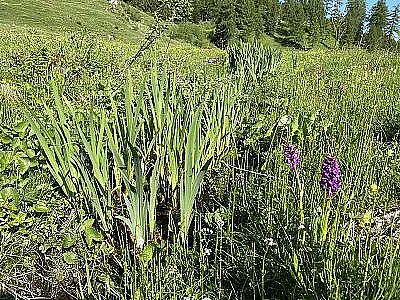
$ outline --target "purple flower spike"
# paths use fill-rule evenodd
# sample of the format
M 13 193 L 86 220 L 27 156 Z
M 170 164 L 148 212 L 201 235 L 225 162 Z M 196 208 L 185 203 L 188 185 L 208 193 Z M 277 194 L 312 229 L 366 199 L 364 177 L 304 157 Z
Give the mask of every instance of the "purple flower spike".
M 331 197 L 340 189 L 341 185 L 341 174 L 338 159 L 333 156 L 327 155 L 324 160 L 322 164 L 322 172 L 320 185 L 323 190 L 326 191 L 328 196 Z
M 294 171 L 300 164 L 300 155 L 299 151 L 295 146 L 290 144 L 286 142 L 284 148 L 284 156 L 288 165 L 289 165 L 291 170 Z

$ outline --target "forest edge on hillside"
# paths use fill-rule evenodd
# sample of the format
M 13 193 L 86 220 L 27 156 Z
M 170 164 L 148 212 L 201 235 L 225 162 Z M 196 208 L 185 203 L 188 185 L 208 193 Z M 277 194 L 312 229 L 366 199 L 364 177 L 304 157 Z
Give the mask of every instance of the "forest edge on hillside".
M 156 0 L 126 0 L 125 2 L 144 11 L 163 18 L 168 18 L 178 24 L 175 36 L 197 42 L 203 40 L 205 36 L 218 47 L 226 48 L 228 44 L 238 40 L 248 41 L 257 38 L 266 39 L 271 43 L 270 37 L 282 46 L 288 46 L 304 50 L 317 47 L 332 48 L 362 47 L 370 50 L 383 49 L 398 51 L 400 47 L 398 38 L 400 27 L 400 4 L 389 10 L 385 0 L 378 0 L 371 10 L 367 11 L 366 0 L 283 0 L 246 0 L 242 1 L 228 0 L 170 0 L 166 1 Z M 210 30 L 210 24 L 214 25 L 214 30 Z M 206 28 L 203 32 L 200 28 Z

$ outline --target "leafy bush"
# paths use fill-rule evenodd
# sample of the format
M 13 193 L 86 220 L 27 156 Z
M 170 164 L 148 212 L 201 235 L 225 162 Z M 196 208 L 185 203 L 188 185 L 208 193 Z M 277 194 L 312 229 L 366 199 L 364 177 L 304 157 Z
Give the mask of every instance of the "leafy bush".
M 184 41 L 192 44 L 199 47 L 211 47 L 212 45 L 208 38 L 212 29 L 211 24 L 203 23 L 205 24 L 195 24 L 188 22 L 180 23 L 173 26 L 170 30 L 169 36 L 174 39 Z

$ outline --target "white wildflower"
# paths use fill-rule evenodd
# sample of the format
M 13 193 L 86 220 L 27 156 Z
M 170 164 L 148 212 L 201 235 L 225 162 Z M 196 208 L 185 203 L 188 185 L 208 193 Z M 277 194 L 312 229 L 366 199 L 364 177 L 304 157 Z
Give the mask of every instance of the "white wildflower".
M 144 239 L 141 237 L 137 240 L 136 245 L 138 249 L 143 249 L 143 247 L 145 243 Z
M 272 247 L 277 246 L 277 243 L 271 238 L 266 238 L 265 241 L 269 247 Z
M 205 227 L 206 228 L 202 228 L 201 231 L 203 234 L 213 234 L 213 230 L 209 228 Z
M 220 228 L 221 229 L 224 225 L 224 221 L 221 219 L 216 222 L 219 229 Z

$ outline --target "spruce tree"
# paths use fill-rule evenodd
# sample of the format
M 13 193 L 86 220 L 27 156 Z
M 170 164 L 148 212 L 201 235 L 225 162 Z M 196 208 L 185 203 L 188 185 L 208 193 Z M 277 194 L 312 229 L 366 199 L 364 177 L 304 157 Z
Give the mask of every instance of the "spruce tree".
M 302 2 L 299 0 L 285 0 L 282 6 L 282 23 L 279 29 L 279 33 L 283 38 L 284 42 L 290 45 L 300 48 L 308 48 L 308 39 L 306 31 L 307 21 L 304 10 Z
M 349 0 L 346 6 L 345 25 L 345 29 L 344 36 L 342 40 L 343 44 L 348 45 L 360 45 L 362 41 L 362 38 L 364 34 L 364 24 L 366 16 L 366 5 L 365 0 Z
M 385 46 L 386 37 L 385 33 L 385 29 L 388 24 L 388 19 L 387 21 L 388 13 L 388 8 L 386 4 L 385 0 L 378 0 L 378 2 L 373 6 L 371 14 L 369 18 L 369 28 L 368 33 L 366 38 L 367 46 L 368 48 L 373 49 L 384 48 Z
M 400 4 L 399 4 L 389 13 L 388 22 L 388 24 L 386 28 L 385 27 L 385 32 L 387 37 L 387 41 L 390 48 L 395 48 L 397 47 L 397 43 L 396 39 L 400 38 L 399 37 L 400 29 Z
M 215 18 L 216 27 L 213 42 L 219 47 L 224 48 L 233 40 L 238 39 L 246 41 L 258 37 L 262 31 L 263 23 L 261 12 L 256 5 L 255 0 L 246 0 L 238 2 L 231 0 L 221 0 L 219 3 Z
M 229 42 L 237 38 L 238 36 L 238 30 L 236 24 L 237 16 L 234 3 L 230 0 L 223 0 L 218 3 L 215 14 L 215 29 L 214 34 L 212 40 L 215 45 L 223 49 L 227 47 Z
M 276 31 L 279 23 L 281 11 L 281 6 L 279 2 L 279 0 L 260 0 L 257 4 L 261 11 L 262 16 L 264 25 L 264 31 L 269 34 L 273 35 Z
M 192 5 L 193 9 L 192 16 L 192 20 L 194 23 L 198 23 L 202 21 L 208 21 L 213 19 L 214 18 L 216 11 L 217 6 L 218 8 L 217 1 L 219 0 L 192 0 Z
M 240 39 L 245 41 L 250 40 L 258 36 L 262 32 L 263 22 L 261 12 L 256 6 L 255 0 L 244 0 L 235 2 L 235 9 L 237 17 L 236 24 L 236 28 L 238 29 L 239 37 Z
M 325 7 L 323 0 L 303 0 L 304 6 L 304 10 L 307 18 L 308 24 L 307 28 L 311 39 L 312 44 L 317 44 L 321 42 L 325 38 L 327 26 Z

